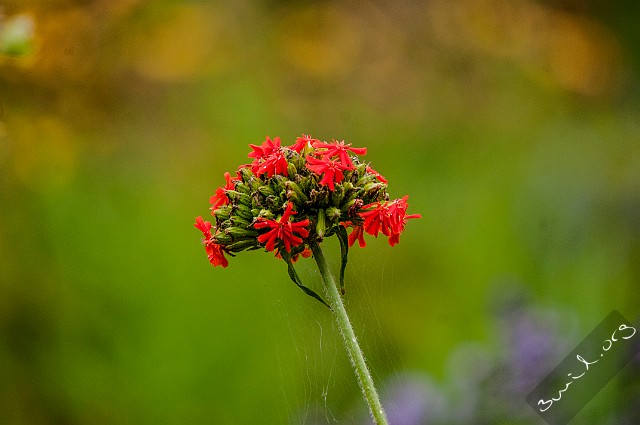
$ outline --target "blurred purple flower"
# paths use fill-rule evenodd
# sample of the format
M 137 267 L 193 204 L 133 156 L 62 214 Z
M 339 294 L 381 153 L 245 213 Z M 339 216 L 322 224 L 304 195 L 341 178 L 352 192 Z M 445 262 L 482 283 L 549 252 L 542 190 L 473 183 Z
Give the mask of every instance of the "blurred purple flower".
M 390 424 L 397 425 L 432 425 L 444 423 L 447 411 L 447 400 L 441 388 L 427 375 L 417 372 L 406 372 L 400 375 L 389 378 L 383 387 L 385 389 L 381 395 Z M 371 424 L 371 418 L 362 423 Z

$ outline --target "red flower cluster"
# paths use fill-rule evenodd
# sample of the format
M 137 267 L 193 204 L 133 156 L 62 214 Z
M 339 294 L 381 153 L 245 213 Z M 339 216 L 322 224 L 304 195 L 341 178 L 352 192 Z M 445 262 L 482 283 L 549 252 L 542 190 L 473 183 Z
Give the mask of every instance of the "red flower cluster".
M 367 148 L 352 148 L 350 144 L 345 144 L 344 141 L 338 142 L 334 140 L 330 143 L 321 142 L 315 139 L 310 139 L 313 140 L 312 146 L 315 148 L 314 155 L 320 157 L 319 159 L 311 155 L 307 155 L 307 168 L 319 175 L 324 175 L 319 183 L 322 185 L 327 185 L 332 192 L 335 188 L 335 183 L 341 183 L 344 177 L 343 171 L 356 169 L 348 154 L 348 150 L 361 156 L 367 153 Z M 331 159 L 336 156 L 338 159 Z
M 315 154 L 325 158 L 330 158 L 334 156 L 338 156 L 342 164 L 346 166 L 349 169 L 353 169 L 354 165 L 348 154 L 348 150 L 358 155 L 363 155 L 367 153 L 367 148 L 352 148 L 350 144 L 345 144 L 344 140 L 340 142 L 333 140 L 331 143 L 319 142 L 314 143 L 313 147 L 316 148 Z
M 251 151 L 248 155 L 253 161 L 238 168 L 236 177 L 224 172 L 225 185 L 216 189 L 210 200 L 212 215 L 216 216 L 216 225 L 212 235 L 212 224 L 197 216 L 195 226 L 204 234 L 203 243 L 210 263 L 215 266 L 228 267 L 226 255 L 263 246 L 268 251 L 274 251 L 280 259 L 285 249 L 293 262 L 300 256 L 307 257 L 312 253 L 305 246 L 309 238 L 321 238 L 337 233 L 343 243 L 353 246 L 357 240 L 360 247 L 366 247 L 365 233 L 376 236 L 382 231 L 391 246 L 396 245 L 407 221 L 413 218 L 420 218 L 419 214 L 407 214 L 407 197 L 390 201 L 386 191 L 387 179 L 355 156 L 367 154 L 367 148 L 357 148 L 342 141 L 323 142 L 308 135 L 302 135 L 290 146 L 282 146 L 280 137 L 268 138 L 260 145 L 250 145 Z M 338 185 L 339 196 L 314 198 L 313 193 L 318 190 L 318 185 L 323 186 L 333 193 Z M 297 222 L 292 219 L 295 207 L 303 219 Z M 351 227 L 352 231 L 348 237 L 342 228 L 336 231 L 336 227 Z M 319 216 L 319 211 L 332 211 L 330 216 Z M 281 211 L 280 204 L 285 208 L 279 218 L 271 219 Z M 314 202 L 334 202 L 329 205 Z M 351 185 L 342 184 L 348 179 Z
M 363 236 L 363 230 L 371 235 L 377 237 L 380 231 L 389 238 L 389 244 L 392 246 L 396 245 L 399 241 L 400 234 L 404 231 L 404 227 L 408 219 L 417 218 L 421 218 L 421 214 L 415 214 L 407 215 L 406 211 L 408 207 L 407 201 L 408 195 L 402 198 L 391 201 L 381 202 L 377 202 L 363 206 L 362 210 L 372 209 L 363 212 L 359 212 L 359 216 L 365 220 L 362 226 L 354 226 L 354 229 L 349 237 L 349 243 L 351 247 L 357 239 L 361 247 L 365 247 L 365 242 Z
M 208 221 L 203 221 L 203 218 L 200 216 L 196 218 L 194 226 L 202 232 L 204 237 L 202 241 L 210 262 L 214 267 L 219 265 L 225 268 L 228 266 L 228 261 L 225 257 L 221 246 L 213 241 L 213 237 L 211 233 L 212 224 Z
M 258 237 L 258 242 L 262 243 L 266 243 L 265 247 L 269 252 L 274 250 L 277 239 L 282 241 L 287 252 L 291 252 L 291 247 L 299 246 L 303 241 L 302 238 L 306 238 L 310 233 L 305 227 L 309 225 L 309 220 L 306 219 L 296 223 L 289 221 L 290 216 L 297 213 L 293 210 L 293 204 L 289 202 L 283 214 L 279 220 L 272 220 L 259 217 L 254 225 L 255 229 L 269 228 L 270 230 Z
M 319 175 L 325 174 L 319 182 L 322 185 L 327 185 L 332 192 L 335 187 L 335 183 L 341 183 L 344 177 L 343 171 L 351 168 L 344 165 L 338 160 L 331 160 L 327 158 L 322 159 L 318 159 L 311 156 L 306 157 L 307 162 L 306 167 Z
M 255 160 L 251 163 L 252 172 L 258 177 L 266 172 L 269 178 L 276 174 L 288 176 L 287 165 L 288 165 L 285 157 L 280 138 L 276 137 L 272 141 L 268 136 L 261 146 L 249 144 L 253 151 L 247 155 Z
M 224 172 L 224 176 L 226 183 L 225 187 L 220 187 L 216 189 L 216 193 L 210 199 L 212 216 L 214 211 L 222 205 L 226 205 L 229 204 L 229 200 L 226 194 L 226 190 L 232 190 L 235 188 L 233 182 L 241 179 L 238 177 L 232 177 L 228 172 Z

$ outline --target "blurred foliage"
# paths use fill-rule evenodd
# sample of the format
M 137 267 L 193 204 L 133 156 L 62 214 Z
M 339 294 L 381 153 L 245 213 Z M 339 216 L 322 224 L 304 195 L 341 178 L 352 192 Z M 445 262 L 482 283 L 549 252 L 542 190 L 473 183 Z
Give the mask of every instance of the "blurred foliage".
M 132 0 L 10 0 L 3 2 L 0 66 L 0 393 L 0 424 L 353 423 L 361 407 L 358 389 L 329 314 L 290 283 L 283 263 L 260 251 L 232 259 L 229 269 L 211 269 L 192 224 L 195 216 L 206 214 L 208 198 L 223 181 L 222 176 L 269 134 L 290 142 L 304 132 L 320 138 L 342 138 L 370 149 L 367 158 L 389 180 L 392 196 L 410 195 L 411 209 L 425 217 L 409 224 L 400 244 L 391 250 L 382 239 L 350 254 L 346 300 L 377 380 L 415 369 L 440 379 L 460 343 L 499 340 L 486 306 L 496 282 L 512 276 L 527 284 L 536 304 L 566 311 L 577 318 L 578 335 L 585 335 L 614 308 L 633 321 L 640 313 L 640 133 L 638 3 L 630 0 L 612 3 L 586 0 L 511 0 L 399 1 L 196 2 Z M 311 261 L 298 265 L 305 281 L 319 283 Z

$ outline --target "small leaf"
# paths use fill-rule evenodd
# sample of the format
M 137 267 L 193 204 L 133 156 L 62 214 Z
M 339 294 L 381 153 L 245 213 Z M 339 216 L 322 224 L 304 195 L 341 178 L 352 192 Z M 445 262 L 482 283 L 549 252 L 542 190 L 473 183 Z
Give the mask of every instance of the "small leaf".
M 287 263 L 289 276 L 296 285 L 306 294 L 314 298 L 323 304 L 331 310 L 331 308 L 323 298 L 315 292 L 309 288 L 303 285 L 293 266 L 290 255 L 289 253 L 283 250 L 280 254 L 283 259 Z
M 341 258 L 340 281 L 340 289 L 342 294 L 345 295 L 344 278 L 344 274 L 347 263 L 348 257 L 348 238 L 346 229 L 343 225 L 338 225 L 336 229 L 336 234 L 340 242 L 341 252 Z

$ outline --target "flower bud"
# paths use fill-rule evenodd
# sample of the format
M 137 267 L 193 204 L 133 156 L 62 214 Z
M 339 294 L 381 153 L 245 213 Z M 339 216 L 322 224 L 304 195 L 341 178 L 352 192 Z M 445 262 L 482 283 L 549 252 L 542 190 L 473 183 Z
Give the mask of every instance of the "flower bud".
M 292 158 L 290 162 L 294 164 L 297 170 L 303 170 L 306 168 L 306 164 L 305 155 L 301 155 L 295 154 Z
M 239 169 L 240 176 L 245 183 L 250 181 L 251 179 L 255 177 L 249 166 L 246 166 Z
M 309 200 L 308 196 L 304 193 L 298 185 L 292 181 L 288 181 L 285 185 L 290 191 L 293 191 L 302 202 L 306 202 Z
M 265 196 L 271 196 L 275 195 L 275 191 L 268 185 L 264 185 L 259 187 L 259 192 Z
M 234 215 L 230 220 L 233 226 L 237 227 L 246 228 L 250 226 L 251 222 L 237 215 Z
M 264 183 L 262 180 L 256 177 L 252 177 L 250 181 L 250 184 L 252 191 L 257 191 Z
M 231 208 L 232 207 L 227 206 L 223 206 L 213 211 L 213 215 L 219 220 L 224 221 L 228 220 L 230 218 Z
M 341 184 L 337 184 L 339 185 L 336 185 L 334 190 L 331 194 L 331 200 L 334 206 L 335 205 L 340 205 L 345 193 L 344 190 L 343 186 Z
M 341 214 L 341 210 L 335 207 L 331 207 L 326 210 L 325 215 L 326 213 L 326 218 L 330 220 L 331 222 L 335 223 L 339 221 Z
M 286 193 L 286 199 L 294 203 L 296 207 L 300 207 L 303 203 L 299 196 L 293 191 L 289 189 Z
M 232 237 L 234 241 L 240 239 L 254 238 L 258 235 L 257 231 L 239 227 L 230 227 L 226 229 L 223 232 Z
M 285 182 L 286 184 L 286 180 L 283 176 L 279 175 L 275 175 L 273 176 L 273 180 L 275 183 L 274 191 L 284 193 L 286 189 Z
M 234 213 L 236 214 L 242 218 L 249 221 L 252 221 L 254 217 L 253 216 L 250 208 L 247 206 L 243 204 L 236 204 Z
M 367 183 L 364 187 L 364 191 L 367 195 L 372 197 L 376 195 L 380 190 L 381 189 L 387 186 L 381 183 L 375 183 L 371 182 L 373 183 Z
M 252 193 L 251 192 L 251 188 L 247 185 L 241 182 L 237 181 L 235 183 L 235 190 L 241 193 L 248 194 Z
M 225 192 L 228 198 L 236 202 L 237 203 L 249 206 L 251 205 L 251 198 L 248 194 L 239 192 L 234 190 L 226 190 Z
M 217 244 L 224 245 L 225 245 L 232 242 L 233 240 L 231 236 L 226 234 L 227 233 L 217 233 L 217 234 L 213 236 L 213 238 Z
M 251 238 L 253 239 L 242 240 L 231 243 L 225 246 L 225 249 L 232 252 L 238 252 L 255 247 L 259 247 L 256 238 Z
M 288 162 L 287 169 L 288 175 L 290 176 L 294 176 L 297 174 L 297 170 L 295 165 L 291 162 Z
M 271 220 L 275 218 L 275 216 L 271 211 L 266 209 L 263 209 L 259 212 L 258 217 L 260 217 Z

